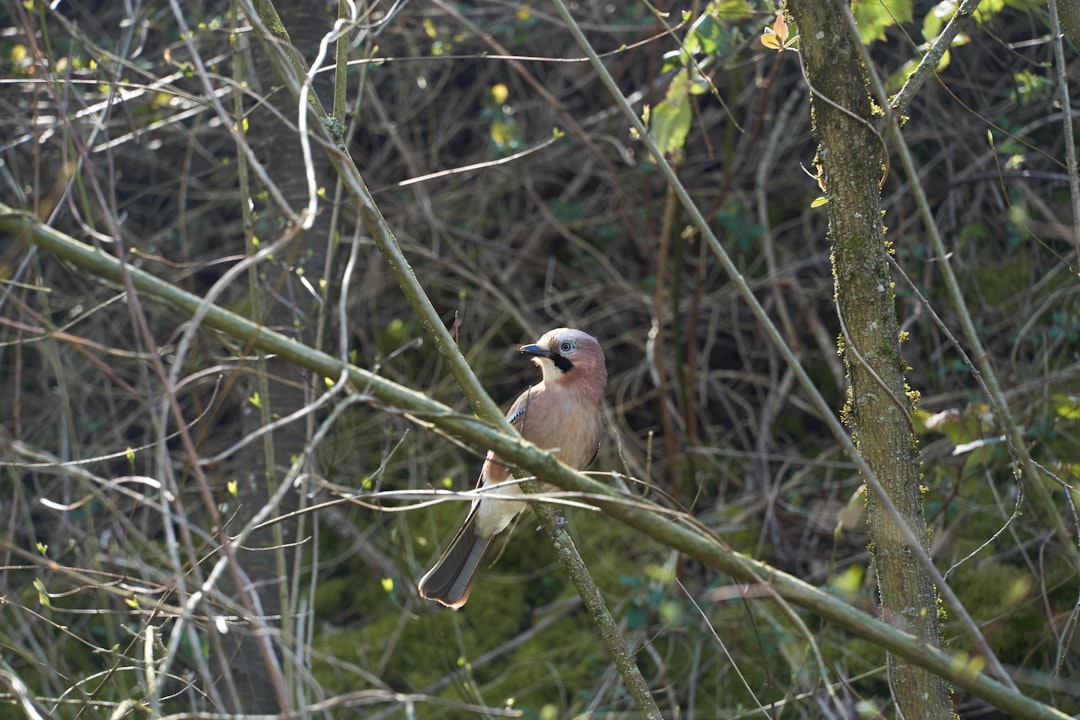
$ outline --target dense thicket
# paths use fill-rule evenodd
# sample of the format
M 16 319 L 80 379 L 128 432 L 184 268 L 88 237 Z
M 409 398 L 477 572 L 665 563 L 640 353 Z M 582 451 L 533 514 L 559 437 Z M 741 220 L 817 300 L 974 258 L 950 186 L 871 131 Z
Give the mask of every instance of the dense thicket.
M 346 146 L 432 301 L 495 399 L 504 404 L 536 375 L 514 347 L 559 324 L 585 328 L 604 342 L 610 375 L 608 436 L 594 469 L 623 472 L 633 493 L 694 516 L 736 548 L 870 609 L 875 604 L 858 476 L 705 245 L 564 26 L 546 5 L 430 2 L 371 7 L 350 29 Z M 1071 215 L 1058 77 L 1079 77 L 1074 49 L 1061 76 L 1053 59 L 1045 5 L 987 7 L 908 109 L 904 131 L 968 305 L 950 303 L 907 179 L 891 150 L 882 188 L 910 388 L 918 393 L 926 508 L 934 558 L 1022 690 L 1068 712 L 1080 712 L 1077 571 L 1061 557 L 1075 553 L 1080 462 L 1080 312 L 1075 219 Z M 245 471 L 228 451 L 241 439 L 243 422 L 284 383 L 324 392 L 322 379 L 273 373 L 261 396 L 250 346 L 202 329 L 174 365 L 188 317 L 82 273 L 9 234 L 0 236 L 0 671 L 7 689 L 0 716 L 106 717 L 164 686 L 164 712 L 222 711 L 231 698 L 203 682 L 204 659 L 222 651 L 200 631 L 170 650 L 166 678 L 152 678 L 145 658 L 164 658 L 174 614 L 218 559 L 214 513 L 226 527 L 238 516 L 236 481 Z M 238 138 L 260 163 L 302 150 L 288 118 L 258 111 L 288 91 L 264 67 L 248 24 L 224 3 L 180 3 L 19 3 L 0 11 L 0 185 L 5 203 L 135 264 L 202 296 L 246 255 L 293 232 L 263 180 L 240 184 Z M 463 511 L 462 503 L 383 513 L 377 505 L 338 504 L 307 516 L 283 607 L 300 621 L 271 642 L 298 697 L 374 716 L 464 717 L 480 707 L 513 707 L 534 718 L 627 709 L 604 652 L 532 521 L 525 520 L 462 614 L 435 610 L 417 600 L 412 585 Z M 679 176 L 836 412 L 845 402 L 830 258 L 815 172 L 806 83 L 796 53 L 767 50 L 758 39 L 774 8 L 733 3 L 654 14 L 646 3 L 582 3 L 573 10 L 636 111 L 662 119 L 681 65 L 678 50 L 709 9 L 715 17 L 688 80 L 686 139 L 672 145 Z M 800 718 L 888 709 L 883 650 L 803 615 L 808 635 L 772 604 L 741 599 L 726 579 L 596 514 L 569 511 L 570 526 L 665 711 L 683 717 L 733 717 L 758 703 L 786 702 Z M 282 327 L 334 353 L 342 329 L 351 361 L 467 412 L 467 406 L 346 197 L 321 176 L 320 231 L 297 235 L 249 276 L 234 277 L 217 302 L 257 318 L 271 304 L 307 308 Z M 357 402 L 319 439 L 302 494 L 313 504 L 359 489 L 470 488 L 480 457 L 386 409 Z M 965 355 L 958 313 L 970 311 L 1032 454 L 1057 480 L 1020 476 Z M 915 4 L 911 21 L 884 26 L 869 49 L 894 91 L 925 38 L 924 19 L 948 8 Z M 199 630 L 247 610 L 214 593 L 194 611 Z M 303 38 L 307 64 L 337 13 L 318 4 Z M 177 396 L 193 445 L 186 447 L 163 404 L 166 386 Z M 946 617 L 950 652 L 974 652 Z M 981 701 L 957 696 L 960 715 L 983 718 Z M 181 517 L 157 501 L 160 487 L 173 488 Z M 1044 483 L 1052 505 L 1034 502 L 1030 482 Z M 346 286 L 342 274 L 354 242 L 359 251 Z M 303 447 L 285 447 L 279 477 Z M 324 105 L 332 108 L 331 85 L 318 83 Z

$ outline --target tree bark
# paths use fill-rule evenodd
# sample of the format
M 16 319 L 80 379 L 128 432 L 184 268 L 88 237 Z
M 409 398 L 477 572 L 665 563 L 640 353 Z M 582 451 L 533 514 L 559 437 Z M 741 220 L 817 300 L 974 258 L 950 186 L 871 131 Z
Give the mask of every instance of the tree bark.
M 812 128 L 819 145 L 816 163 L 826 196 L 837 307 L 843 330 L 841 349 L 850 384 L 844 415 L 860 451 L 902 517 L 891 517 L 871 493 L 867 493 L 872 554 L 876 567 L 882 613 L 887 621 L 935 648 L 941 647 L 937 597 L 933 583 L 904 540 L 898 522 L 906 523 L 926 548 L 927 534 L 919 483 L 918 445 L 911 423 L 912 402 L 907 390 L 880 206 L 880 185 L 884 171 L 883 140 L 874 128 L 875 112 L 868 90 L 868 77 L 840 8 L 830 0 L 791 0 L 788 7 L 798 25 L 800 50 L 812 91 Z M 890 687 L 902 718 L 949 718 L 950 710 L 949 686 L 939 677 L 891 653 L 887 657 Z

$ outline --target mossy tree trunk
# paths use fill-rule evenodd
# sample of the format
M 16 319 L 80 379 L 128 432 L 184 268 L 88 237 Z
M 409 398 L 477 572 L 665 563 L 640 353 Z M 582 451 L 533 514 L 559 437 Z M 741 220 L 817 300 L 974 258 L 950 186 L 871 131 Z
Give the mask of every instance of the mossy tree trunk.
M 1077 46 L 1080 46 L 1080 0 L 1057 0 L 1057 7 L 1061 25 L 1064 32 L 1072 43 Z
M 882 610 L 888 621 L 938 649 L 941 645 L 935 587 L 905 540 L 897 522 L 904 522 L 925 547 L 928 539 L 919 484 L 918 449 L 910 419 L 911 405 L 906 384 L 880 205 L 880 184 L 884 170 L 883 143 L 874 126 L 873 104 L 868 92 L 868 76 L 840 7 L 832 0 L 790 0 L 789 9 L 798 26 L 800 50 L 812 88 L 812 127 L 819 144 L 817 162 L 826 196 L 836 297 L 843 329 L 842 353 L 849 380 L 849 394 L 845 414 L 863 456 L 902 517 L 890 516 L 872 491 L 867 493 L 870 531 Z M 949 686 L 942 679 L 890 653 L 887 660 L 891 689 L 902 718 L 949 718 L 950 712 Z

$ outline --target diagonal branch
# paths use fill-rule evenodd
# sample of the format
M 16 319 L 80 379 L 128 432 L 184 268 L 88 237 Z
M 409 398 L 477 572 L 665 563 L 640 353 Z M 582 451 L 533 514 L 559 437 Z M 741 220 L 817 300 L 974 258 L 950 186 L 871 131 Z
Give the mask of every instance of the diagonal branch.
M 945 53 L 961 30 L 971 19 L 981 0 L 963 0 L 956 12 L 932 43 L 928 51 L 924 54 L 917 67 L 907 79 L 901 89 L 891 100 L 892 110 L 900 116 L 904 113 L 918 92 L 936 69 Z M 869 69 L 874 65 L 867 65 Z
M 711 532 L 686 515 L 673 515 L 633 502 L 627 503 L 608 486 L 562 464 L 551 455 L 512 434 L 477 419 L 460 414 L 422 394 L 306 346 L 215 305 L 206 305 L 204 300 L 133 266 L 122 268 L 119 260 L 40 223 L 35 217 L 0 203 L 0 229 L 22 238 L 89 273 L 119 285 L 126 273 L 136 291 L 160 300 L 173 310 L 191 315 L 203 310 L 205 325 L 243 341 L 251 341 L 254 347 L 326 377 L 338 377 L 344 372 L 354 386 L 364 388 L 380 403 L 423 419 L 441 431 L 497 452 L 501 457 L 561 489 L 590 494 L 585 500 L 615 519 L 744 583 L 762 584 L 781 597 L 940 676 L 1017 718 L 1068 720 L 1067 715 L 1007 687 L 974 669 L 970 662 L 929 647 L 909 635 L 792 576 L 728 549 Z
M 710 225 L 662 152 L 656 146 L 641 119 L 637 116 L 562 0 L 556 0 L 557 7 L 567 26 L 591 61 L 595 70 L 642 141 L 649 149 L 658 167 L 669 183 L 696 227 L 767 336 L 788 364 L 822 421 L 827 426 L 866 482 L 867 486 L 890 516 L 896 520 L 899 531 L 919 562 L 931 576 L 950 608 L 956 615 L 973 641 L 980 647 L 988 647 L 975 622 L 946 582 L 917 537 L 903 520 L 895 505 L 813 381 L 758 299 L 737 265 L 720 242 Z M 1002 669 L 1000 675 L 1007 677 Z

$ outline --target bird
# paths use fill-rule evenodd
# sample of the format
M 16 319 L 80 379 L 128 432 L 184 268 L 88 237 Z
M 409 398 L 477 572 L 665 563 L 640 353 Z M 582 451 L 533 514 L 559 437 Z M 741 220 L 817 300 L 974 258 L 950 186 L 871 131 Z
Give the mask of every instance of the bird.
M 578 329 L 561 327 L 548 331 L 534 343 L 520 347 L 520 352 L 530 355 L 542 374 L 541 381 L 522 392 L 511 406 L 506 418 L 522 437 L 542 449 L 550 451 L 563 463 L 577 470 L 585 469 L 595 458 L 604 430 L 603 404 L 607 381 L 605 354 L 596 338 Z M 418 582 L 418 591 L 422 597 L 456 610 L 464 606 L 483 562 L 495 539 L 527 505 L 524 500 L 484 497 L 482 492 L 473 502 L 463 524 L 433 566 Z M 477 483 L 477 487 L 490 487 L 513 479 L 510 470 L 494 452 L 488 452 Z M 496 491 L 499 495 L 524 495 L 519 483 L 512 482 Z

